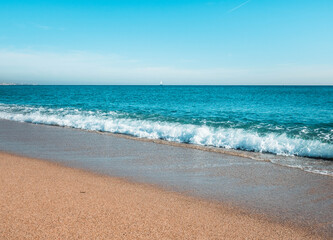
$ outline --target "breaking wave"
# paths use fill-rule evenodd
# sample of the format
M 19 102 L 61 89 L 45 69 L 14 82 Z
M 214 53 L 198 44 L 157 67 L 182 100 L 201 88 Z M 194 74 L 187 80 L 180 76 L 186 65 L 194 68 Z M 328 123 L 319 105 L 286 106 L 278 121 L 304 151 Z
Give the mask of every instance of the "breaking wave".
M 74 109 L 58 108 L 58 109 L 0 104 L 0 118 L 8 120 L 41 124 L 54 125 L 81 129 L 117 133 L 126 134 L 141 138 L 156 139 L 208 146 L 220 147 L 230 149 L 237 149 L 249 151 L 273 153 L 279 155 L 333 159 L 333 145 L 329 143 L 325 143 L 318 140 L 313 140 L 288 137 L 286 133 L 280 134 L 272 133 L 260 134 L 254 131 L 241 129 L 212 127 L 204 125 L 185 124 L 163 121 L 142 120 L 142 119 L 130 117 L 123 113 L 95 111 L 85 111 Z

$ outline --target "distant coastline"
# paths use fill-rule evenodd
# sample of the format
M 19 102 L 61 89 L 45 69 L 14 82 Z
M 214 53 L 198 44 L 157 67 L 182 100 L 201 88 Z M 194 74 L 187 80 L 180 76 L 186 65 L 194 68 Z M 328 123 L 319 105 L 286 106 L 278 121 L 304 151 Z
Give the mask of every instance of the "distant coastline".
M 38 85 L 36 84 L 30 84 L 22 83 L 24 84 L 12 83 L 0 83 L 0 86 L 9 86 L 16 85 L 14 86 L 19 85 L 30 85 L 28 86 L 34 85 Z

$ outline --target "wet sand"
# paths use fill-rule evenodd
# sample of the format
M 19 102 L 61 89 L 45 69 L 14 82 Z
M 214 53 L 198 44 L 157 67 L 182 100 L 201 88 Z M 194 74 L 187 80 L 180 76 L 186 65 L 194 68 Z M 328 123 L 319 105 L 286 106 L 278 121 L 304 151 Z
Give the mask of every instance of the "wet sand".
M 166 191 L 150 185 L 130 182 L 122 179 L 105 176 L 76 169 L 45 161 L 13 155 L 0 152 L 0 239 L 149 239 L 321 239 L 306 229 L 287 224 L 279 223 L 257 214 L 251 214 L 245 210 L 227 205 L 194 198 L 170 191 Z

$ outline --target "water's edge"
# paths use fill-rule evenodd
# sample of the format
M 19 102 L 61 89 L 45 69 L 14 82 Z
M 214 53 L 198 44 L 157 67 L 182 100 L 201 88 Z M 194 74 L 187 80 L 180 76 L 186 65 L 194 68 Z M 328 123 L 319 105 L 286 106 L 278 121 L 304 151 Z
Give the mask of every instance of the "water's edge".
M 134 136 L 129 134 L 108 132 L 109 131 L 91 130 L 82 128 L 78 128 L 53 124 L 34 123 L 30 122 L 1 119 L 2 121 L 6 121 L 23 122 L 29 124 L 34 124 L 55 127 L 67 128 L 87 132 L 94 132 L 99 134 L 108 135 L 139 141 L 150 142 L 167 145 L 192 149 L 230 155 L 233 156 L 247 158 L 257 161 L 261 161 L 268 162 L 285 167 L 295 168 L 310 173 L 325 175 L 333 177 L 333 165 L 332 158 L 326 159 L 311 157 L 287 156 L 283 156 L 270 153 L 266 153 L 242 150 L 238 149 L 229 149 L 221 147 L 207 146 L 189 143 L 185 143 L 165 140 L 161 139 L 156 139 L 141 137 Z M 332 166 L 332 171 L 326 169 L 328 165 Z M 320 170 L 320 165 L 325 166 Z

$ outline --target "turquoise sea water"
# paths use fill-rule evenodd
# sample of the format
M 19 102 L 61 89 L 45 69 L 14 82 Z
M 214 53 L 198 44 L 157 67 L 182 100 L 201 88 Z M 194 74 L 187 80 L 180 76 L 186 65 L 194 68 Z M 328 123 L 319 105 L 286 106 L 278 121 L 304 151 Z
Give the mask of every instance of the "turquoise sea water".
M 142 138 L 159 139 L 178 142 L 250 151 L 271 153 L 277 155 L 310 157 L 314 158 L 333 159 L 333 87 L 325 86 L 320 87 L 304 86 L 177 86 L 0 86 L 0 118 L 10 120 L 70 127 L 84 129 L 127 134 Z

